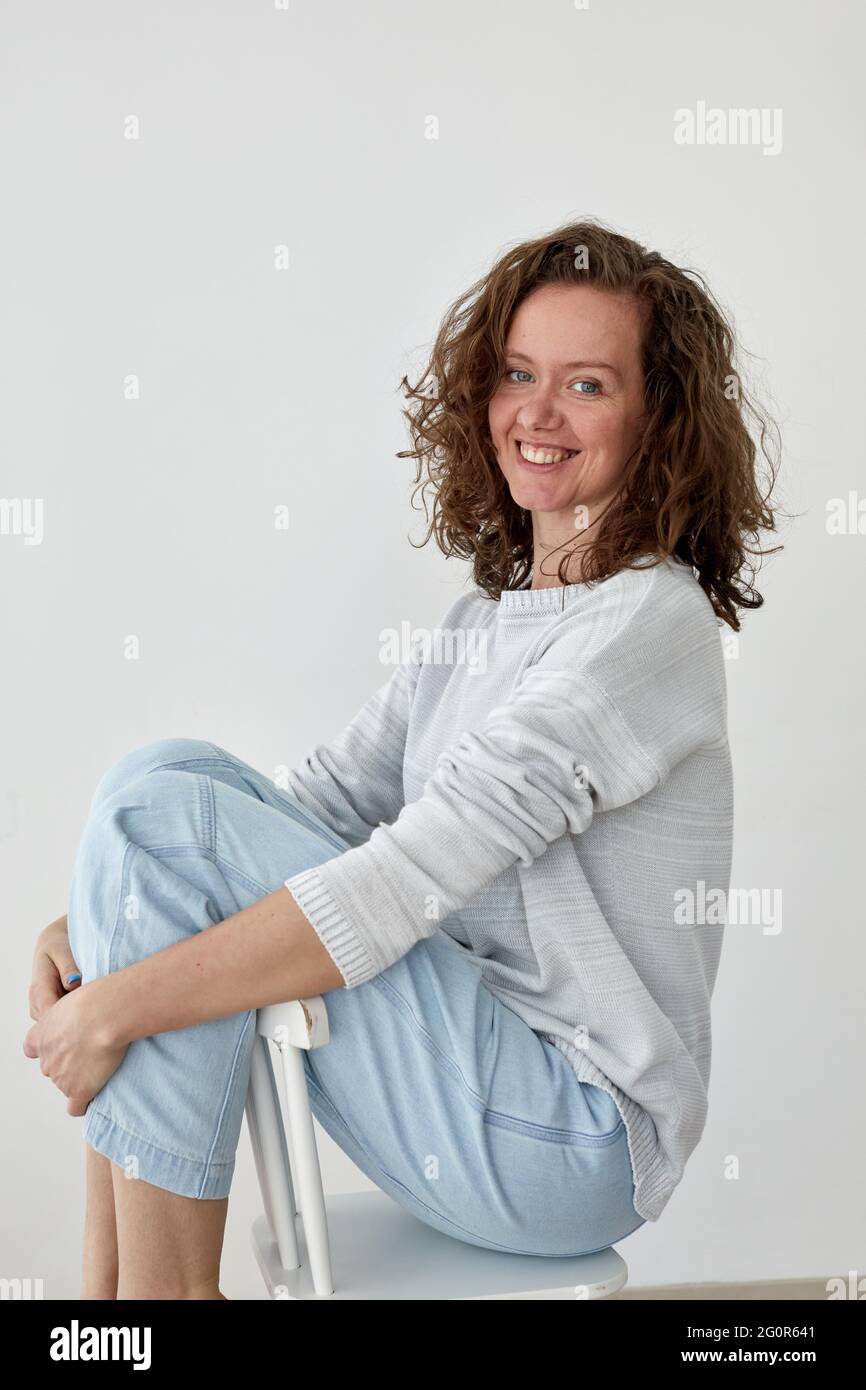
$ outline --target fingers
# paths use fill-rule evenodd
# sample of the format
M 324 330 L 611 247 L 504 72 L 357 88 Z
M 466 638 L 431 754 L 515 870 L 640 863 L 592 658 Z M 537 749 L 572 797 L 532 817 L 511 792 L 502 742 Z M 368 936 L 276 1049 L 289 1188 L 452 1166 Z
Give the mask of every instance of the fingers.
M 44 1058 L 39 1065 L 43 1075 L 47 1076 L 62 1094 L 67 1095 L 67 1113 L 72 1116 L 84 1116 L 91 1097 L 84 1098 L 80 1093 L 69 1095 L 60 1080 L 50 1076 L 46 1068 L 46 1063 Z M 40 1050 L 39 1025 L 35 1024 L 25 1035 L 23 1046 L 24 1053 L 29 1058 L 39 1058 L 41 1054 Z
M 62 996 L 63 992 L 56 969 L 48 956 L 41 954 L 34 961 L 33 974 L 29 992 L 30 1017 L 36 1021 Z
M 81 986 L 82 980 L 81 974 L 69 949 L 58 946 L 50 955 L 43 951 L 34 958 L 33 975 L 28 997 L 30 1019 L 38 1022 L 46 1011 L 66 994 Z
M 80 985 L 81 981 L 81 975 L 68 944 L 68 938 L 65 937 L 50 950 L 50 957 L 56 968 L 57 974 L 65 992 Z

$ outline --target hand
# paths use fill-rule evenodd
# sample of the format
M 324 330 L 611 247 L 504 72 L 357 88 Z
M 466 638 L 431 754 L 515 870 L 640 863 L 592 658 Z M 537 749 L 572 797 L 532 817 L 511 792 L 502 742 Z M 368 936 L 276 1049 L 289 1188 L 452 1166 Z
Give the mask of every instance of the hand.
M 46 1011 L 72 990 L 80 987 L 81 977 L 69 946 L 67 916 L 63 915 L 43 930 L 37 939 L 33 960 L 31 985 L 29 991 L 29 1012 L 32 1019 L 38 1021 Z
M 128 1046 L 127 1042 L 119 1042 L 110 1030 L 105 1002 L 105 987 L 111 982 L 109 975 L 77 989 L 56 1002 L 26 1034 L 23 1047 L 26 1056 L 41 1059 L 41 1069 L 68 1098 L 67 1113 L 74 1116 L 83 1116 L 91 1099 L 99 1092 L 122 1061 Z

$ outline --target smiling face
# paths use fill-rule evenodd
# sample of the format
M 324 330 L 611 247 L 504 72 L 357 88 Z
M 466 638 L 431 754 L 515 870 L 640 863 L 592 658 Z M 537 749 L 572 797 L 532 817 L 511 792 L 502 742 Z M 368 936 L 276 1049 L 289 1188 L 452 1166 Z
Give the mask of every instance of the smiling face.
M 643 372 L 641 362 L 642 314 L 634 296 L 616 294 L 587 285 L 545 285 L 532 292 L 518 307 L 507 334 L 503 378 L 488 407 L 488 421 L 496 455 L 515 504 L 532 512 L 537 571 L 543 555 L 557 547 L 582 548 L 592 536 L 592 527 L 607 502 L 617 493 L 627 460 L 640 441 L 643 406 Z

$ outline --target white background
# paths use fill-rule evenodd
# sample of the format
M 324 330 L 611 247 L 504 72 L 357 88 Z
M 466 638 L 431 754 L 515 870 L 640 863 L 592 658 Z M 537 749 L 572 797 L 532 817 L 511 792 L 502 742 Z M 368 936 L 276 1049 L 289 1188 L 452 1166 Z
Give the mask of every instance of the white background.
M 83 1189 L 81 1124 L 23 1051 L 31 954 L 37 930 L 65 910 L 67 883 L 90 797 L 100 774 L 128 750 L 161 736 L 206 737 L 269 773 L 337 733 L 388 674 L 378 660 L 383 627 L 434 626 L 468 578 L 467 564 L 409 545 L 423 534 L 423 513 L 414 512 L 398 381 L 419 368 L 445 308 L 509 245 L 586 213 L 702 272 L 731 315 L 784 432 L 785 458 L 777 498 L 796 516 L 758 581 L 766 607 L 745 615 L 738 655 L 727 662 L 737 824 L 732 886 L 783 892 L 782 932 L 730 926 L 714 1000 L 714 1044 L 708 1127 L 666 1212 L 623 1244 L 632 1284 L 866 1273 L 863 1172 L 863 534 L 828 535 L 826 503 L 862 485 L 863 346 L 857 305 L 863 270 L 862 20 L 855 4 L 592 0 L 586 11 L 562 0 L 478 0 L 252 3 L 5 2 L 2 15 L 2 493 L 44 500 L 42 544 L 0 535 L 3 677 L 0 818 L 4 920 L 0 1276 L 44 1278 L 46 1297 L 77 1296 Z M 698 105 L 782 109 L 782 150 L 674 144 L 674 111 Z M 223 1286 L 229 1297 L 263 1296 L 246 1234 L 260 1203 L 244 1128 L 229 1215 Z M 319 1130 L 330 1191 L 370 1185 Z M 289 531 L 273 530 L 273 506 L 289 507 Z M 140 400 L 123 399 L 128 373 L 140 378 Z M 128 634 L 141 639 L 140 660 L 123 658 Z M 289 246 L 289 270 L 273 268 L 277 245 Z M 140 139 L 123 138 L 128 116 L 140 121 Z M 439 139 L 424 138 L 429 115 L 439 118 Z

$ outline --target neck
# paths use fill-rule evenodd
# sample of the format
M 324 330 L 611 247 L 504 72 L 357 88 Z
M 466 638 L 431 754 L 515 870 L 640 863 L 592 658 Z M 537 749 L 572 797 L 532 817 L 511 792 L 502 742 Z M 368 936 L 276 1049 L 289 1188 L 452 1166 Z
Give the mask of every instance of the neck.
M 590 547 L 592 526 L 588 527 L 579 540 L 575 540 L 573 535 L 567 540 L 557 540 L 540 535 L 535 515 L 533 521 L 533 574 L 531 588 L 561 587 L 563 583 L 568 584 L 583 582 L 583 557 Z M 564 581 L 559 578 L 558 570 L 567 555 Z
M 588 505 L 585 514 L 590 519 L 583 528 L 576 531 L 571 514 L 532 512 L 533 540 L 533 575 L 531 588 L 562 587 L 563 584 L 583 583 L 583 557 L 591 548 L 597 536 L 599 523 L 616 495 L 612 493 Z M 558 578 L 558 570 L 564 556 L 568 557 L 564 582 Z

